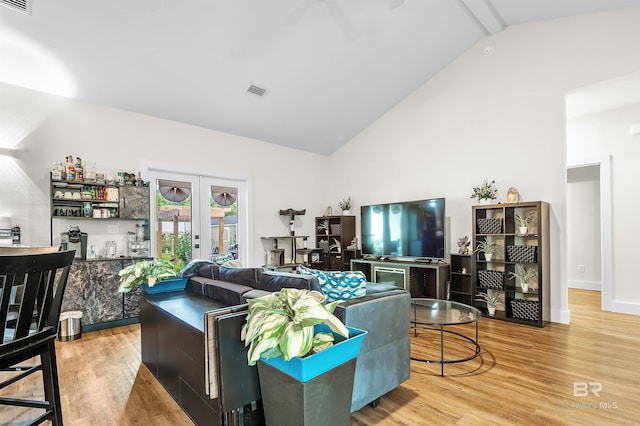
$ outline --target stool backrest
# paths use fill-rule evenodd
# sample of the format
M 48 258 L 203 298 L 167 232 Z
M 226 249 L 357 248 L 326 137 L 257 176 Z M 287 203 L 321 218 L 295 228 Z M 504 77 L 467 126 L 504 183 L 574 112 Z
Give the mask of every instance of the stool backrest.
M 49 326 L 57 329 L 63 297 L 70 269 L 74 259 L 75 250 L 61 252 L 21 254 L 13 255 L 0 255 L 0 333 L 1 343 L 25 337 L 32 333 L 40 331 Z M 12 290 L 19 286 L 23 286 L 21 297 L 14 300 L 15 294 Z

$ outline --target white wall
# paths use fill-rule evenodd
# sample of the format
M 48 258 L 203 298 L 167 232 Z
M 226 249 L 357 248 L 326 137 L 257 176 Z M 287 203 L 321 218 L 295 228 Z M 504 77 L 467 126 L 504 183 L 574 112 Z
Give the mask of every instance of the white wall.
M 451 218 L 450 243 L 462 236 L 471 234 L 471 188 L 485 177 L 496 180 L 503 199 L 508 186 L 516 186 L 525 200 L 543 200 L 551 203 L 551 297 L 551 321 L 568 322 L 565 231 L 565 187 L 566 179 L 564 94 L 574 88 L 640 70 L 640 57 L 637 53 L 637 41 L 640 37 L 640 7 L 620 11 L 594 14 L 510 27 L 501 33 L 488 37 L 466 52 L 346 145 L 332 157 L 331 169 L 345 171 L 334 178 L 333 188 L 340 188 L 340 194 L 352 194 L 355 208 L 367 203 L 446 195 L 448 214 Z M 483 56 L 481 50 L 485 44 L 492 44 L 495 50 L 492 56 Z
M 594 158 L 611 155 L 611 178 L 613 183 L 611 194 L 612 204 L 613 242 L 612 246 L 613 264 L 612 302 L 615 310 L 624 312 L 640 314 L 640 295 L 637 290 L 637 273 L 636 269 L 637 235 L 640 235 L 640 225 L 635 214 L 640 208 L 637 183 L 640 179 L 640 136 L 630 135 L 629 128 L 631 124 L 640 123 L 640 102 L 622 107 L 594 113 L 570 119 L 567 123 L 567 162 L 569 166 L 589 163 Z
M 601 229 L 600 222 L 601 218 L 600 209 L 600 166 L 587 166 L 568 169 L 567 174 L 567 274 L 568 288 L 575 288 L 593 290 L 601 290 Z
M 25 151 L 17 169 L 2 168 L 0 197 L 3 201 L 1 209 L 20 215 L 28 244 L 48 242 L 48 169 L 51 162 L 71 153 L 115 168 L 124 167 L 136 170 L 144 160 L 174 164 L 182 168 L 215 169 L 252 176 L 254 216 L 254 264 L 262 263 L 260 235 L 286 234 L 286 222 L 276 214 L 280 208 L 308 208 L 299 231 L 313 236 L 313 217 L 322 214 L 330 203 L 337 212 L 337 201 L 351 194 L 356 215 L 361 205 L 378 202 L 445 196 L 451 223 L 450 243 L 471 231 L 471 188 L 485 177 L 496 179 L 503 199 L 508 186 L 517 186 L 525 200 L 544 200 L 551 203 L 551 247 L 552 321 L 568 322 L 565 226 L 566 217 L 565 185 L 566 181 L 564 96 L 569 90 L 640 70 L 637 42 L 640 38 L 640 7 L 511 27 L 478 43 L 338 151 L 330 159 L 257 141 L 135 114 L 29 92 L 12 86 L 0 85 L 0 124 L 18 123 L 16 137 Z M 615 288 L 616 297 L 636 301 L 638 296 L 630 293 L 630 288 Z M 495 50 L 492 56 L 481 55 L 483 45 L 492 44 Z M 627 251 L 620 261 L 633 266 L 633 251 Z M 630 218 L 614 225 L 619 230 L 629 226 Z M 9 208 L 4 200 L 12 200 Z
M 264 252 L 260 236 L 288 235 L 288 218 L 279 216 L 279 210 L 288 208 L 307 209 L 307 214 L 296 221 L 298 235 L 314 235 L 314 217 L 323 213 L 326 208 L 326 200 L 317 194 L 323 192 L 321 182 L 326 176 L 327 157 L 267 143 L 129 112 L 71 100 L 0 83 L 0 122 L 2 146 L 8 146 L 10 141 L 17 141 L 18 159 L 0 156 L 0 216 L 10 216 L 21 225 L 23 232 L 23 243 L 31 245 L 48 245 L 50 240 L 49 201 L 49 171 L 53 161 L 62 161 L 66 155 L 80 156 L 84 160 L 96 161 L 99 169 L 124 170 L 137 173 L 145 162 L 167 165 L 181 172 L 211 172 L 249 177 L 252 186 L 253 227 L 253 265 L 263 264 Z

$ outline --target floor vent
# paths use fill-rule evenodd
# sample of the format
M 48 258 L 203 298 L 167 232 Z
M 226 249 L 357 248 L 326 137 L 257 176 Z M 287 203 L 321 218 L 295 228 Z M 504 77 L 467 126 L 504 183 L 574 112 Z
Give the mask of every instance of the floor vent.
M 5 6 L 11 9 L 21 12 L 25 14 L 31 15 L 31 10 L 32 0 L 0 0 L 0 4 Z
M 248 87 L 247 92 L 261 97 L 265 95 L 267 90 L 265 89 L 252 84 L 251 84 L 249 88 Z

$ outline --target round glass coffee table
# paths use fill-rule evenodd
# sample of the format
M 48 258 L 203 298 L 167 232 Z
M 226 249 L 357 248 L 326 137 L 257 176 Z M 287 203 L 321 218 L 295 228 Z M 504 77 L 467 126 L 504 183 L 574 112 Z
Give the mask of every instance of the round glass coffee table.
M 441 376 L 444 376 L 444 364 L 464 362 L 471 360 L 477 357 L 480 353 L 480 346 L 478 342 L 478 322 L 482 316 L 482 312 L 474 307 L 457 302 L 444 300 L 423 298 L 411 298 L 411 313 L 410 315 L 411 325 L 416 337 L 419 329 L 440 331 L 440 359 L 428 359 L 413 357 L 410 359 L 418 361 L 441 364 Z M 445 338 L 444 340 L 445 333 L 457 336 L 461 338 L 465 344 L 471 344 L 472 355 L 463 358 L 449 359 L 445 359 L 444 346 Z M 475 338 L 467 336 L 457 331 L 445 329 L 448 326 L 454 326 L 475 323 Z

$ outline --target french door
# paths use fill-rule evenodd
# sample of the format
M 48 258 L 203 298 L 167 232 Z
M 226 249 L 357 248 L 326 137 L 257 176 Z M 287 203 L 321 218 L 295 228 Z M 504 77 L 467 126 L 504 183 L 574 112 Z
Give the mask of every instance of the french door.
M 210 259 L 214 256 L 237 259 L 242 264 L 246 264 L 249 258 L 248 211 L 247 180 L 187 174 L 154 169 L 149 169 L 151 184 L 155 191 L 155 195 L 152 199 L 152 206 L 155 213 L 154 228 L 152 239 L 152 253 L 156 256 L 181 259 L 184 263 L 196 259 Z

